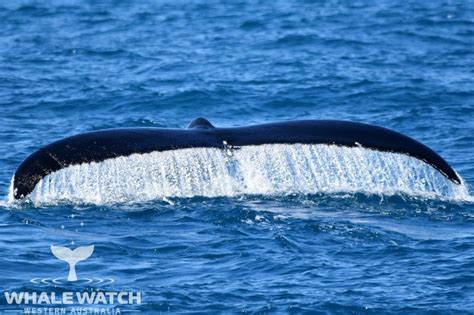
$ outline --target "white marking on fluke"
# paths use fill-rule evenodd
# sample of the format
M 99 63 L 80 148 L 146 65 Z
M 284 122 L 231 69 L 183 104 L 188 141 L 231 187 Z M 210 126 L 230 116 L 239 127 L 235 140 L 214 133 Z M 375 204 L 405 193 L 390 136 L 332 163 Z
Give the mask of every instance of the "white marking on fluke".
M 51 251 L 55 257 L 59 259 L 68 263 L 69 265 L 69 272 L 67 280 L 70 281 L 78 281 L 76 272 L 75 267 L 77 263 L 86 259 L 90 257 L 94 249 L 94 245 L 88 246 L 77 247 L 76 249 L 72 250 L 66 247 L 63 247 L 51 245 Z

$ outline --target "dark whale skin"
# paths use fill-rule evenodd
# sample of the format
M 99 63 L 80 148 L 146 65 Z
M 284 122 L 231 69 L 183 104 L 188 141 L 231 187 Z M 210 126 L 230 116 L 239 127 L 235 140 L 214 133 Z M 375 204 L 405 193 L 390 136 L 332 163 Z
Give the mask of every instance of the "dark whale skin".
M 419 142 L 407 136 L 386 128 L 360 123 L 335 120 L 303 120 L 271 123 L 231 128 L 216 128 L 204 118 L 198 118 L 191 122 L 187 129 L 137 128 L 112 129 L 85 133 L 65 138 L 43 147 L 26 158 L 18 168 L 14 176 L 13 185 L 13 195 L 16 200 L 24 198 L 33 191 L 36 185 L 42 178 L 51 173 L 71 165 L 103 161 L 107 159 L 139 153 L 140 154 L 161 151 L 201 147 L 224 148 L 224 142 L 235 147 L 250 145 L 275 144 L 324 144 L 351 147 L 358 146 L 379 151 L 405 154 L 426 162 L 456 184 L 461 184 L 460 178 L 447 162 L 431 149 Z

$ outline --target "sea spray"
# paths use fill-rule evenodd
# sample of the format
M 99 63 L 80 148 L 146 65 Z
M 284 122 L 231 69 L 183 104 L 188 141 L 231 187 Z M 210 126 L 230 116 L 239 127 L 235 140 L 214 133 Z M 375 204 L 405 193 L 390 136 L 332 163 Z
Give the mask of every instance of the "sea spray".
M 346 147 L 331 145 L 273 144 L 235 148 L 224 150 L 215 148 L 193 148 L 133 155 L 67 167 L 45 177 L 39 182 L 28 198 L 35 204 L 54 203 L 60 201 L 99 204 L 132 201 L 141 201 L 169 197 L 187 197 L 200 196 L 211 197 L 244 195 L 282 195 L 291 194 L 338 193 L 342 192 L 392 195 L 401 193 L 416 196 L 454 200 L 467 200 L 469 196 L 466 185 L 455 185 L 431 166 L 417 159 L 407 155 L 381 152 L 360 147 Z

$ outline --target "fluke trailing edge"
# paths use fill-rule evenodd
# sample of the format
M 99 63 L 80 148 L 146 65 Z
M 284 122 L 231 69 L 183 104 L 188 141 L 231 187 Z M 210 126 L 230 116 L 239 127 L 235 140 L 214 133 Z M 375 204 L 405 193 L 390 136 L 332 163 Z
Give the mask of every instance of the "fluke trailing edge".
M 13 195 L 15 199 L 22 199 L 29 195 L 42 178 L 54 172 L 72 165 L 94 162 L 99 162 L 116 157 L 179 149 L 208 147 L 215 148 L 224 148 L 226 144 L 236 147 L 269 144 L 322 144 L 352 147 L 358 146 L 374 150 L 404 154 L 411 156 L 429 164 L 457 185 L 462 181 L 446 161 L 428 147 L 409 137 L 388 129 L 366 124 L 332 120 L 307 120 L 272 123 L 232 128 L 215 128 L 208 120 L 201 118 L 197 118 L 189 124 L 188 129 L 137 128 L 113 129 L 86 133 L 66 138 L 45 146 L 32 154 L 21 164 L 14 175 L 13 184 Z

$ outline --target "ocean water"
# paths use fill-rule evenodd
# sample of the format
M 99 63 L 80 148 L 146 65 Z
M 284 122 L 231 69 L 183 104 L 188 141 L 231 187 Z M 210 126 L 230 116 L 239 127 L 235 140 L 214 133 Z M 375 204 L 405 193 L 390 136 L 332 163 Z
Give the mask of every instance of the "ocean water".
M 150 314 L 166 313 L 469 314 L 474 313 L 474 205 L 471 188 L 474 184 L 474 1 L 195 1 L 52 1 L 4 1 L 0 3 L 0 289 L 0 313 L 24 313 L 25 305 L 10 304 L 4 292 L 140 292 L 141 304 L 82 305 L 96 311 Z M 464 180 L 463 186 L 454 188 L 428 166 L 403 156 L 352 149 L 304 146 L 249 148 L 236 153 L 200 149 L 112 161 L 106 165 L 79 166 L 53 176 L 34 192 L 33 202 L 17 204 L 8 201 L 10 182 L 17 167 L 30 153 L 53 141 L 82 132 L 119 127 L 184 127 L 196 116 L 207 117 L 215 126 L 234 126 L 294 119 L 341 119 L 375 124 L 397 130 L 428 145 L 446 159 Z M 52 255 L 50 245 L 73 248 L 94 245 L 92 256 L 76 265 L 78 282 L 67 281 L 69 266 Z

